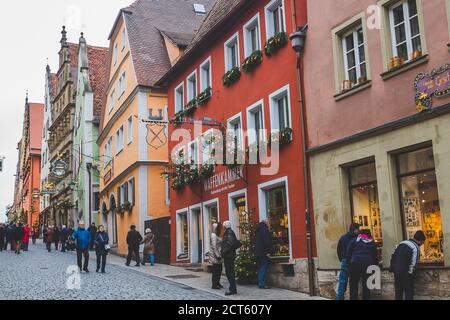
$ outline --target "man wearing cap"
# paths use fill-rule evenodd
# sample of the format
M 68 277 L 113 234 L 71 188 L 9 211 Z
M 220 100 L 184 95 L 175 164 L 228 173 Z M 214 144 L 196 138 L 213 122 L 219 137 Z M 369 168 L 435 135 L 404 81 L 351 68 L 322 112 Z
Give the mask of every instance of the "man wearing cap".
M 71 238 L 76 241 L 77 262 L 79 269 L 89 273 L 88 267 L 89 261 L 89 254 L 90 232 L 85 229 L 85 225 L 84 221 L 80 221 L 78 229 L 71 235 Z M 84 256 L 84 264 L 82 264 L 82 256 Z
M 390 271 L 394 273 L 395 283 L 395 296 L 396 300 L 414 300 L 414 285 L 416 268 L 420 259 L 420 248 L 424 243 L 426 239 L 425 232 L 418 230 L 412 239 L 404 241 L 399 244 L 391 258 Z

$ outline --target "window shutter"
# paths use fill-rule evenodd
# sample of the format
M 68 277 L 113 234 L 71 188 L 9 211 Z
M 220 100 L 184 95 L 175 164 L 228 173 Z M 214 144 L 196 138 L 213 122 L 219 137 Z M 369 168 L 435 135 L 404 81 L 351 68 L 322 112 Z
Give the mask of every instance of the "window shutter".
M 134 207 L 135 203 L 135 179 L 134 176 L 131 180 L 132 196 L 131 203 Z
M 121 189 L 119 186 L 117 189 L 117 204 L 119 208 L 122 204 L 121 201 Z

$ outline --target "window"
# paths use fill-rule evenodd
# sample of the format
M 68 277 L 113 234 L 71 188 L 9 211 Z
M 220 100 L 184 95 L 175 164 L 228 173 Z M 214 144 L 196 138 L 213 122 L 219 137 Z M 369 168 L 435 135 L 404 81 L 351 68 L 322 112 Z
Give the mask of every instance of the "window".
M 132 178 L 128 180 L 128 190 L 127 188 L 128 194 L 128 200 L 131 205 L 134 206 L 135 202 L 134 196 L 135 192 L 135 180 L 136 179 Z
M 269 98 L 270 104 L 271 126 L 271 132 L 277 132 L 284 129 L 292 128 L 291 117 L 290 98 L 290 94 L 289 85 L 288 85 L 271 94 Z
M 122 32 L 122 50 L 125 49 L 126 43 L 126 29 L 124 28 Z
M 108 141 L 105 145 L 104 150 L 104 152 L 105 162 L 107 166 L 112 160 L 112 137 L 110 137 Z
M 128 144 L 131 144 L 133 140 L 133 116 L 130 116 L 128 119 L 128 130 L 127 134 L 128 140 Z
M 197 71 L 195 71 L 188 77 L 187 82 L 187 101 L 188 103 L 194 100 L 197 96 Z
M 380 208 L 378 194 L 375 162 L 370 162 L 365 164 L 359 165 L 348 169 L 349 179 L 349 186 L 352 216 L 353 221 L 361 226 L 360 230 L 369 230 L 378 249 L 378 253 L 379 261 L 382 262 L 382 234 Z
M 218 205 L 217 200 L 214 200 L 214 203 L 209 205 L 205 205 L 204 209 L 205 215 L 206 216 L 204 220 L 205 224 L 204 229 L 205 227 L 205 242 L 204 240 L 205 246 L 205 256 L 208 257 L 210 248 L 210 243 L 211 235 L 213 231 L 213 224 L 217 223 L 219 220 L 218 209 Z
M 259 146 L 260 142 L 265 141 L 265 137 L 264 132 L 265 128 L 264 123 L 264 112 L 263 114 L 264 106 L 263 102 L 262 100 L 247 109 L 247 121 L 248 135 L 249 145 L 257 144 Z
M 188 160 L 191 165 L 192 168 L 196 168 L 199 163 L 198 154 L 198 142 L 196 141 L 194 141 L 189 144 L 188 155 Z
M 225 71 L 227 72 L 235 67 L 239 68 L 240 64 L 239 49 L 239 33 L 237 33 L 231 37 L 225 44 L 224 46 L 225 54 Z
M 204 5 L 202 4 L 195 4 L 194 2 L 193 6 L 194 8 L 194 12 L 198 15 L 205 15 L 206 13 L 206 9 Z
M 212 129 L 205 132 L 202 137 L 202 147 L 201 151 L 202 157 L 202 163 L 205 164 L 209 164 L 214 163 L 214 156 L 215 158 L 214 151 L 215 151 L 214 144 L 214 133 Z
M 254 52 L 261 49 L 260 30 L 260 24 L 259 13 L 252 18 L 249 22 L 244 25 L 244 41 L 245 57 L 249 56 Z
M 239 155 L 238 157 L 239 151 L 243 153 L 244 147 L 243 139 L 242 124 L 242 117 L 240 113 L 234 117 L 228 120 L 228 127 L 227 140 L 228 138 L 227 145 L 231 148 L 226 152 L 232 152 L 234 155 L 233 159 L 235 163 L 239 163 L 244 162 Z
M 124 128 L 122 125 L 118 131 L 117 129 L 116 136 L 116 154 L 118 154 L 123 150 L 124 146 Z
M 402 1 L 396 4 L 389 9 L 389 16 L 391 32 L 393 56 L 401 58 L 405 61 L 412 59 L 414 52 L 422 52 L 421 36 L 420 31 L 418 10 L 416 0 L 409 0 L 405 1 Z
M 109 106 L 109 111 L 111 114 L 112 109 L 113 110 L 115 102 L 115 90 L 113 90 L 110 95 Z
M 351 31 L 344 36 L 342 40 L 343 44 L 344 69 L 345 73 L 345 80 L 350 80 L 353 84 L 361 83 L 363 79 L 367 79 L 364 36 L 363 30 L 361 26 L 359 27 Z
M 117 64 L 118 60 L 118 46 L 119 45 L 115 44 L 114 49 L 114 67 Z
M 99 211 L 100 209 L 100 194 L 97 190 L 97 192 L 93 192 L 94 206 L 94 211 Z
M 278 34 L 278 33 L 286 31 L 285 19 L 284 4 L 284 0 L 273 0 L 265 7 L 266 23 L 266 33 L 268 39 Z
M 416 231 L 421 230 L 425 233 L 426 237 L 425 245 L 421 247 L 420 263 L 444 263 L 444 257 L 443 245 L 444 241 L 441 212 L 438 191 L 438 186 L 436 177 L 434 156 L 432 147 L 422 149 L 397 155 L 397 163 L 400 194 L 402 208 L 404 228 L 406 239 L 413 238 Z
M 206 61 L 201 64 L 200 69 L 200 90 L 203 91 L 207 89 L 212 87 L 211 74 L 211 58 L 208 58 Z
M 189 236 L 188 227 L 187 212 L 180 212 L 182 213 L 177 213 L 177 259 L 180 260 L 188 259 L 189 253 Z
M 177 113 L 183 110 L 184 108 L 184 83 L 181 83 L 175 90 L 175 113 Z
M 126 83 L 125 85 L 126 76 L 125 71 L 121 76 L 119 80 L 119 92 L 120 98 L 125 92 Z

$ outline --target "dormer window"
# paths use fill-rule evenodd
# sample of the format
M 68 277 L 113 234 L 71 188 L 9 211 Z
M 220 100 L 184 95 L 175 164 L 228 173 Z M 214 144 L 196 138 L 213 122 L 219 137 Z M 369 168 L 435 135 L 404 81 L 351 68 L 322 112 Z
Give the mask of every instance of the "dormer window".
M 193 4 L 194 10 L 194 12 L 198 15 L 205 15 L 206 13 L 206 9 L 204 5 L 202 4 Z

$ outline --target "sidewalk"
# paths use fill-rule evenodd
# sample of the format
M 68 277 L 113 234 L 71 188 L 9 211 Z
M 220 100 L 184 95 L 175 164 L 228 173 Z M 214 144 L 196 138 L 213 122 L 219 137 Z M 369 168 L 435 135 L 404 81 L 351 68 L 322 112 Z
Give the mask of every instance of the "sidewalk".
M 135 267 L 133 262 L 129 268 L 139 272 L 166 280 L 174 282 L 200 290 L 215 294 L 231 300 L 327 300 L 320 297 L 310 297 L 309 295 L 292 291 L 282 289 L 274 288 L 267 290 L 263 290 L 259 289 L 255 286 L 242 286 L 238 285 L 238 295 L 226 297 L 224 296 L 225 289 L 219 290 L 215 290 L 211 289 L 211 274 L 204 272 L 197 272 L 189 271 L 181 267 L 165 265 L 155 265 L 154 267 L 148 266 Z M 116 255 L 110 254 L 107 259 L 108 264 L 125 267 L 125 258 Z M 221 282 L 226 289 L 228 283 L 226 277 L 222 277 Z

